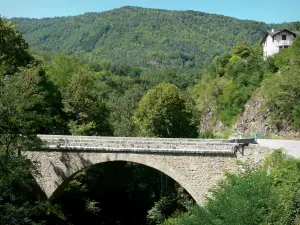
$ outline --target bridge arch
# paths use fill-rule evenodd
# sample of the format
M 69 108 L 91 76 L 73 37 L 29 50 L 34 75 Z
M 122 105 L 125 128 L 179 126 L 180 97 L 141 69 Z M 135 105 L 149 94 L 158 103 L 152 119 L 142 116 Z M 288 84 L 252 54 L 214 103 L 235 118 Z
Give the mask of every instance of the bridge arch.
M 66 186 L 76 175 L 77 174 L 86 169 L 94 165 L 99 165 L 107 163 L 116 162 L 114 163 L 122 162 L 126 162 L 133 163 L 137 165 L 141 165 L 150 168 L 167 176 L 172 179 L 176 182 L 181 185 L 182 189 L 183 187 L 187 193 L 196 201 L 195 199 L 187 188 L 185 184 L 188 184 L 184 177 L 180 177 L 178 173 L 174 169 L 166 167 L 164 164 L 160 163 L 153 164 L 152 162 L 141 162 L 141 160 L 132 159 L 128 159 L 128 158 L 124 159 L 120 158 L 122 159 L 117 159 L 102 161 L 94 164 L 88 165 L 84 168 L 80 169 L 78 167 L 78 171 L 71 175 L 71 176 L 67 177 L 67 179 L 62 181 L 62 182 L 54 191 L 49 197 L 50 198 L 55 198 L 60 195 L 61 191 L 63 191 Z
M 49 151 L 37 152 L 31 151 L 33 152 L 26 152 L 26 156 L 32 160 L 32 161 L 39 162 L 38 165 L 40 172 L 36 179 L 41 188 L 49 198 L 61 184 L 69 178 L 80 171 L 89 167 L 90 166 L 107 162 L 112 162 L 125 161 L 144 165 L 157 170 L 167 175 L 181 185 L 191 196 L 197 203 L 202 204 L 205 197 L 206 191 L 205 189 L 199 196 L 199 191 L 195 186 L 195 180 L 189 178 L 188 173 L 191 169 L 198 170 L 193 163 L 189 166 L 187 161 L 181 158 L 185 156 L 177 156 L 176 158 L 168 157 L 161 155 L 149 155 L 126 153 L 97 153 L 85 152 L 79 153 L 60 151 L 55 152 Z M 201 176 L 201 171 L 199 171 L 199 176 Z

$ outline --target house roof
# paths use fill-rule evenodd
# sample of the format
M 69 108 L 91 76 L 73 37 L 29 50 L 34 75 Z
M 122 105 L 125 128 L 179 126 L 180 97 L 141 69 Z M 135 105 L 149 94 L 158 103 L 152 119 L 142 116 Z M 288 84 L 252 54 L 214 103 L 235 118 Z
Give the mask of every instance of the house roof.
M 261 42 L 262 45 L 263 41 L 264 43 L 269 34 L 271 37 L 274 37 L 275 35 L 284 31 L 286 31 L 290 33 L 296 35 L 294 36 L 299 35 L 300 35 L 300 32 L 298 31 L 291 31 L 287 29 L 280 29 L 282 30 L 274 31 L 267 31 L 264 36 Z

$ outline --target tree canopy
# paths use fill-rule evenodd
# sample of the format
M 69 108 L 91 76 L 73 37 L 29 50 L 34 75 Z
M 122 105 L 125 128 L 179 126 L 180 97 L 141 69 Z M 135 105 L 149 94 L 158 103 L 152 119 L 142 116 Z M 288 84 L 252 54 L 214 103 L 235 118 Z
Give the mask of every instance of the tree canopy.
M 16 25 L 13 23 L 5 20 L 0 17 L 0 63 L 2 70 L 5 70 L 5 73 L 11 74 L 15 72 L 18 66 L 19 67 L 25 66 L 32 62 L 33 58 L 27 51 L 29 45 L 25 41 L 22 36 L 16 28 Z
M 159 85 L 154 87 L 147 92 L 140 101 L 137 109 L 134 114 L 134 121 L 140 130 L 140 134 L 144 136 L 161 137 L 195 137 L 196 133 L 196 129 L 191 122 L 192 115 L 188 110 L 186 105 L 185 100 L 179 89 L 174 85 L 166 83 L 163 83 Z

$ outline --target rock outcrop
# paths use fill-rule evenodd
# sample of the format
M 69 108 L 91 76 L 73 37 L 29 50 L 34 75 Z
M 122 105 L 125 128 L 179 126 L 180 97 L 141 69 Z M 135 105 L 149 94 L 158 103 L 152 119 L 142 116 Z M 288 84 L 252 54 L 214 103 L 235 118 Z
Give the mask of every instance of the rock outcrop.
M 285 138 L 292 138 L 299 137 L 299 133 L 294 132 L 292 128 L 291 123 L 287 121 L 283 122 L 281 126 L 276 126 L 271 122 L 270 115 L 270 109 L 266 108 L 266 103 L 259 89 L 252 96 L 250 100 L 246 104 L 243 112 L 238 118 L 236 123 L 233 128 L 234 131 L 243 135 L 252 135 L 255 133 L 261 136 L 277 136 Z

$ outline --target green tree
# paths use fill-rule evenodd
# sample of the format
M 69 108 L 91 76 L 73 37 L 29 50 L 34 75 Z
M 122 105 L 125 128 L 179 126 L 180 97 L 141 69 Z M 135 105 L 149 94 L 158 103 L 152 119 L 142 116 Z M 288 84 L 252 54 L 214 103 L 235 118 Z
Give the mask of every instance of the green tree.
M 142 89 L 138 87 L 134 87 L 125 91 L 125 92 L 120 94 L 118 93 L 111 94 L 108 102 L 110 111 L 110 123 L 112 124 L 114 132 L 114 136 L 124 137 L 129 136 L 137 136 L 137 129 L 134 123 L 132 118 L 135 110 L 136 110 L 138 103 L 144 93 Z
M 0 17 L 0 65 L 4 71 L 5 74 L 12 74 L 16 71 L 18 67 L 26 66 L 28 64 L 33 61 L 33 57 L 29 54 L 27 50 L 29 45 L 23 39 L 21 34 L 17 31 L 16 26 L 11 22 L 6 21 Z
M 67 119 L 66 113 L 64 111 L 63 113 L 62 95 L 57 85 L 55 85 L 53 81 L 48 77 L 46 76 L 45 71 L 44 69 L 41 69 L 40 73 L 41 81 L 39 82 L 39 86 L 43 92 L 44 94 L 44 102 L 43 113 L 45 116 L 46 114 L 49 119 L 46 124 L 41 124 L 40 128 L 38 132 L 44 134 L 68 134 Z
M 106 106 L 98 92 L 95 85 L 95 76 L 90 72 L 81 68 L 80 70 L 73 75 L 63 94 L 63 99 L 64 111 L 67 115 L 69 117 L 69 121 L 68 125 L 72 134 L 83 135 L 111 135 L 111 130 L 110 126 L 108 122 L 108 111 Z
M 45 69 L 47 77 L 58 87 L 62 94 L 63 94 L 73 75 L 77 73 L 80 70 L 84 68 L 85 70 L 89 70 L 89 66 L 82 63 L 77 59 L 75 57 L 63 55 L 64 54 L 60 54 L 51 61 L 49 63 L 45 63 Z
M 297 22 L 292 22 L 290 25 L 289 29 L 293 31 L 299 31 L 300 29 L 300 21 L 295 21 Z
M 147 224 L 151 225 L 152 224 L 159 224 L 163 223 L 166 219 L 172 215 L 172 214 L 181 212 L 181 213 L 190 211 L 193 208 L 194 202 L 183 188 L 176 185 L 176 190 L 172 192 L 167 193 L 154 203 L 153 207 L 149 210 L 148 209 L 147 220 Z
M 185 225 L 191 224 L 230 225 L 234 224 L 257 225 L 262 224 L 267 214 L 271 211 L 271 207 L 275 205 L 276 200 L 274 195 L 272 195 L 272 180 L 268 177 L 266 173 L 257 173 L 249 171 L 241 175 L 229 175 L 224 181 L 220 183 L 217 189 L 213 190 L 212 194 L 212 198 L 209 198 L 205 206 L 197 209 L 191 216 L 181 218 L 178 224 Z
M 272 212 L 266 218 L 266 220 L 277 222 L 277 224 L 291 224 L 298 225 L 300 222 L 300 160 L 285 154 L 282 150 L 277 150 L 270 156 L 264 162 L 262 170 L 264 170 L 270 176 L 273 181 L 273 185 L 276 190 L 275 195 L 279 204 L 274 205 Z
M 242 58 L 246 58 L 250 56 L 251 55 L 251 51 L 252 51 L 250 47 L 246 44 L 238 44 L 240 45 L 236 45 L 232 50 L 232 54 L 236 56 L 238 56 Z
M 195 126 L 191 122 L 191 113 L 187 108 L 182 94 L 178 88 L 174 85 L 166 83 L 163 83 L 149 90 L 143 97 L 139 103 L 137 109 L 134 114 L 134 122 L 138 127 L 142 136 L 159 137 L 196 137 L 196 130 Z
M 262 84 L 262 93 L 264 97 L 266 102 L 266 107 L 270 108 L 270 116 L 271 120 L 275 126 L 279 129 L 287 124 L 292 125 L 297 132 L 300 128 L 299 100 L 300 86 L 299 78 L 300 74 L 299 72 L 300 66 L 300 39 L 298 36 L 294 41 L 290 49 L 285 49 L 279 53 L 274 56 L 274 64 L 279 70 L 277 74 L 268 74 L 265 78 Z
M 5 149 L 6 153 L 15 153 L 16 150 L 20 154 L 25 142 L 28 148 L 31 144 L 37 144 L 36 136 L 36 132 L 49 118 L 43 114 L 44 94 L 38 85 L 41 79 L 39 76 L 39 68 L 30 68 L 11 76 L 0 76 L 0 140 L 1 147 Z
M 196 103 L 196 108 L 201 112 L 201 116 L 195 119 L 199 121 L 201 132 L 210 132 L 215 129 L 218 132 L 224 132 L 233 125 L 236 120 L 238 115 L 244 110 L 244 106 L 251 96 L 254 90 L 260 86 L 263 79 L 265 64 L 262 57 L 263 56 L 261 46 L 257 45 L 251 47 L 245 44 L 240 44 L 232 48 L 231 54 L 224 54 L 220 56 L 216 56 L 210 65 L 204 70 L 204 74 L 199 82 L 194 86 L 189 88 L 188 91 L 194 99 Z M 219 124 L 218 127 L 214 125 Z
M 291 64 L 297 66 L 299 69 L 300 65 L 300 39 L 299 34 L 294 40 L 290 49 L 291 53 L 291 57 L 290 62 Z
M 298 102 L 300 90 L 300 83 L 299 78 L 300 74 L 298 69 L 288 69 L 290 70 L 285 70 L 280 73 L 282 74 L 274 75 L 264 81 L 262 87 L 262 93 L 266 100 L 267 107 L 271 109 L 270 113 L 272 121 L 278 128 L 284 125 L 283 123 L 290 122 L 295 122 L 295 128 L 299 127 L 299 115 L 297 114 L 299 106 L 298 107 Z
M 33 174 L 37 175 L 38 172 L 35 166 L 28 160 L 21 156 L 18 157 L 14 156 L 8 156 L 1 151 L 0 156 L 0 225 L 28 225 L 65 224 L 64 214 L 62 214 L 58 205 L 52 204 L 48 201 L 34 179 Z

